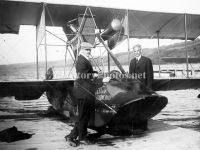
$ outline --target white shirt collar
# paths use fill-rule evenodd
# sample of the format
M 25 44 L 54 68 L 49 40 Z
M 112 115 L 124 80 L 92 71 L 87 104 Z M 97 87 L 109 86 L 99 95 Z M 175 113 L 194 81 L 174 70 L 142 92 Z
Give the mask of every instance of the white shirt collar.
M 80 52 L 79 55 L 81 55 L 87 59 L 88 61 L 89 59 L 89 57 L 88 57 L 84 54 Z
M 141 57 L 141 54 L 140 56 L 139 56 L 135 58 L 139 61 Z

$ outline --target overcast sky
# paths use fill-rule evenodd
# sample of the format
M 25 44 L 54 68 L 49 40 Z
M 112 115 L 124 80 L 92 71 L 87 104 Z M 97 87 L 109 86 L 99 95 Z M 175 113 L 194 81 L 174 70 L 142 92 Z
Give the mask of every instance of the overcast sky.
M 81 0 L 64 0 L 66 1 L 61 0 L 60 2 L 72 4 L 87 5 L 92 5 L 108 7 L 125 8 L 150 11 L 167 12 L 187 13 L 194 14 L 200 14 L 200 10 L 199 8 L 200 4 L 200 0 L 140 0 L 136 1 L 130 0 L 94 0 L 89 0 L 85 1 Z M 0 34 L 0 64 L 22 63 L 27 62 L 34 62 L 36 59 L 35 28 L 34 26 L 21 26 L 20 29 L 19 35 L 9 34 Z M 56 47 L 48 47 L 48 60 L 57 60 L 64 59 L 65 51 L 65 47 L 58 46 Z M 138 40 L 136 39 L 130 42 L 132 47 L 132 43 L 141 43 L 145 49 L 145 47 L 151 48 L 157 46 L 157 40 Z M 48 34 L 48 39 L 47 43 L 63 44 L 63 43 L 49 35 Z M 116 48 L 115 52 L 126 51 L 127 49 L 126 44 L 122 44 L 117 48 Z M 39 52 L 39 57 L 40 55 L 39 61 L 44 60 L 44 49 L 41 45 Z M 178 41 L 175 40 L 161 40 L 160 43 L 162 45 L 170 44 Z M 53 28 L 54 31 L 59 34 L 63 34 L 63 33 L 61 28 Z M 47 0 L 47 2 L 52 1 L 53 0 Z M 64 38 L 66 38 L 62 35 L 59 35 Z M 56 2 L 58 1 L 53 1 Z

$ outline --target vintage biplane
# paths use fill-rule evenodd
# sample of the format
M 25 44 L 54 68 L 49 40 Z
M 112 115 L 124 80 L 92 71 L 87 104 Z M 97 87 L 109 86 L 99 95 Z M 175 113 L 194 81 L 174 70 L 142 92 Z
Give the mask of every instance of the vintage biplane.
M 200 16 L 191 14 L 166 13 L 141 11 L 90 6 L 86 6 L 51 3 L 45 3 L 22 1 L 0 1 L 0 33 L 10 33 L 17 34 L 21 25 L 35 25 L 37 29 L 36 32 L 36 45 L 37 52 L 43 38 L 45 38 L 46 32 L 56 36 L 45 28 L 48 26 L 57 26 L 62 27 L 67 37 L 67 41 L 61 40 L 66 44 L 66 48 L 75 64 L 80 48 L 80 43 L 84 41 L 90 42 L 95 48 L 100 42 L 107 51 L 109 56 L 113 59 L 120 72 L 110 70 L 108 64 L 108 73 L 122 74 L 126 73 L 118 60 L 116 59 L 111 50 L 122 40 L 132 38 L 157 38 L 159 44 L 159 39 L 185 39 L 187 48 L 187 40 L 193 40 L 199 36 L 200 32 Z M 121 80 L 117 78 L 112 79 L 104 84 L 100 78 L 96 80 L 96 106 L 95 121 L 90 123 L 91 127 L 98 129 L 106 126 L 111 128 L 116 126 L 120 127 L 120 125 L 129 124 L 137 126 L 137 124 L 158 114 L 167 104 L 167 98 L 157 94 L 143 85 L 138 81 L 134 79 L 125 79 Z M 76 95 L 73 95 L 74 85 L 74 79 L 67 78 L 60 80 L 53 79 L 52 71 L 47 69 L 46 80 L 40 80 L 38 74 L 38 52 L 36 58 L 37 70 L 37 80 L 31 81 L 4 81 L 0 82 L 0 97 L 13 96 L 18 100 L 22 100 L 37 99 L 46 92 L 47 98 L 54 108 L 61 113 L 69 117 L 76 116 L 76 106 L 74 100 Z M 200 84 L 200 79 L 155 79 L 153 86 L 153 90 L 171 90 L 193 88 L 198 88 Z

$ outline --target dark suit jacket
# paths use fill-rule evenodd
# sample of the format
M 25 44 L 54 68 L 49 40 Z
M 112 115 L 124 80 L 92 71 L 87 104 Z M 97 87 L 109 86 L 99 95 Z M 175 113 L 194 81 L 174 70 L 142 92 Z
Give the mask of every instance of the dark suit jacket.
M 84 56 L 80 55 L 79 54 L 76 64 L 76 70 L 77 74 L 81 75 L 78 77 L 82 77 L 82 80 L 86 75 L 89 76 L 85 78 L 89 79 L 92 79 L 93 77 L 93 73 L 97 72 L 95 70 L 94 72 L 91 64 Z
M 140 59 L 137 63 L 136 60 L 136 58 L 133 58 L 130 63 L 129 70 L 129 74 L 135 75 L 133 76 L 138 79 L 143 83 L 150 88 L 152 88 L 153 78 L 154 80 L 153 72 L 153 68 L 152 61 L 148 58 L 143 56 L 142 55 Z
M 95 70 L 94 72 L 91 64 L 84 56 L 80 55 L 79 54 L 76 64 L 76 71 L 78 76 L 76 81 L 75 84 L 76 92 L 76 96 L 79 100 L 79 98 L 94 99 L 94 85 L 91 79 L 93 78 L 93 73 L 97 72 Z

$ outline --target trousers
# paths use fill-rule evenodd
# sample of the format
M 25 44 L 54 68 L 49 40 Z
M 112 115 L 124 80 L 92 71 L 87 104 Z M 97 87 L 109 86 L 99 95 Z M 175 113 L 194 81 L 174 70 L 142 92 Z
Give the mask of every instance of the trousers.
M 76 139 L 78 138 L 78 140 L 84 140 L 82 139 L 86 138 L 87 134 L 87 129 L 89 121 L 92 117 L 92 119 L 94 118 L 95 110 L 95 103 L 94 105 L 95 101 L 94 100 L 82 99 L 78 99 L 78 118 L 73 129 L 71 131 L 69 135 L 69 138 Z

